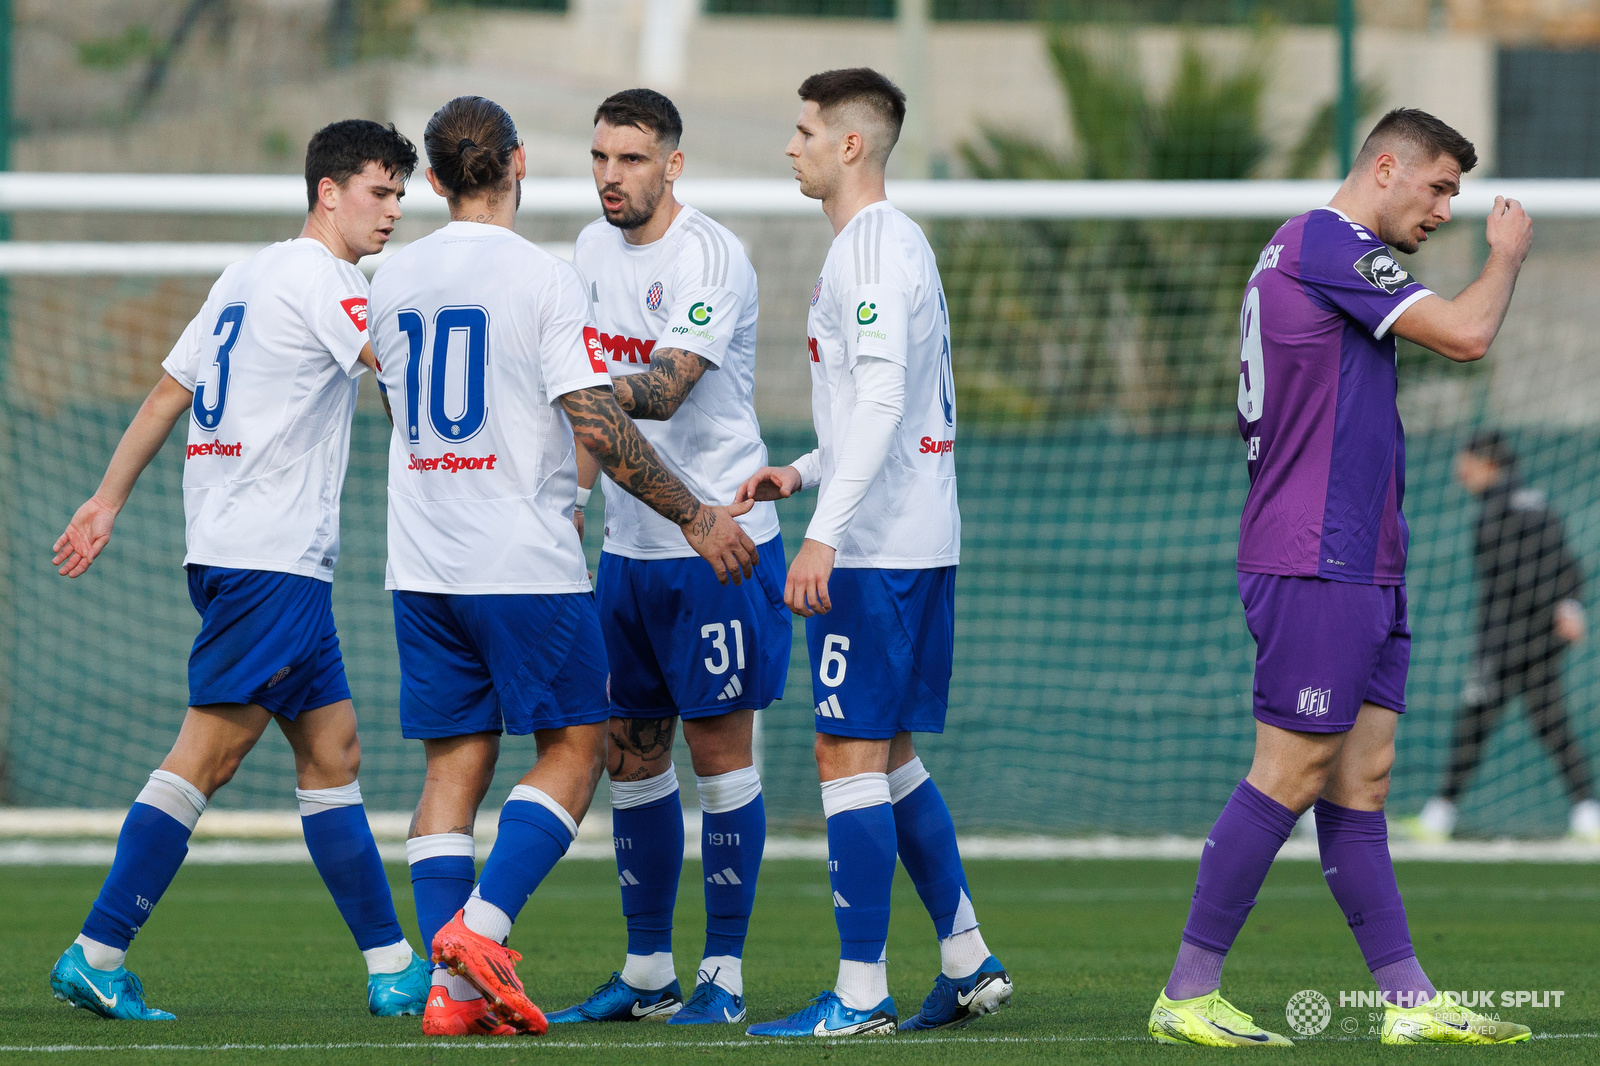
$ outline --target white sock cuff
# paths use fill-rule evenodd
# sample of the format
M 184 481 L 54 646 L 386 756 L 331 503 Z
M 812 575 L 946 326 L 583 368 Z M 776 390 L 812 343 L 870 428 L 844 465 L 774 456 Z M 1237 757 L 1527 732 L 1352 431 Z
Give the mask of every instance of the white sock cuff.
M 932 777 L 925 768 L 920 757 L 916 757 L 887 775 L 888 784 L 892 803 L 898 803 Z
M 467 834 L 449 833 L 440 833 L 411 838 L 406 841 L 406 854 L 408 866 L 432 858 L 455 856 L 475 857 L 475 844 L 474 837 Z
M 203 793 L 192 784 L 175 774 L 160 769 L 153 771 L 135 801 L 159 809 L 192 831 L 207 806 L 207 800 Z
M 674 766 L 670 763 L 665 772 L 657 776 L 638 781 L 624 782 L 610 781 L 611 806 L 615 809 L 628 809 L 647 805 L 663 799 L 680 789 Z
M 309 817 L 336 808 L 360 805 L 363 803 L 359 781 L 353 781 L 345 786 L 321 789 L 296 789 L 301 817 Z
M 837 814 L 891 802 L 887 775 L 883 773 L 865 773 L 821 783 L 821 790 L 825 817 L 830 818 Z
M 760 773 L 753 765 L 724 774 L 707 777 L 696 776 L 697 791 L 702 812 L 713 814 L 727 813 L 745 806 L 754 800 L 761 792 Z
M 547 809 L 558 818 L 567 829 L 571 837 L 575 839 L 578 831 L 578 825 L 569 812 L 547 794 L 533 786 L 519 784 L 512 789 L 506 802 L 518 801 L 535 803 Z

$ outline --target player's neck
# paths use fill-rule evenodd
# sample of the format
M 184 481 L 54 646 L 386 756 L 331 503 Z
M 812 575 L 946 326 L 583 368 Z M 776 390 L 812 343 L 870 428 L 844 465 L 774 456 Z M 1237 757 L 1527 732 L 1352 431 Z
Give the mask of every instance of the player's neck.
M 336 257 L 353 264 L 358 263 L 362 255 L 350 247 L 339 232 L 323 214 L 313 212 L 308 214 L 299 237 L 313 239 L 323 244 Z
M 516 210 L 515 197 L 502 196 L 493 199 L 486 197 L 455 200 L 450 205 L 451 222 L 463 221 L 486 225 L 493 225 L 514 230 Z
M 1358 224 L 1375 233 L 1379 230 L 1379 213 L 1377 206 L 1361 195 L 1359 190 L 1351 188 L 1348 180 L 1336 193 L 1327 206 L 1338 211 L 1351 221 Z
M 684 206 L 676 200 L 670 183 L 656 210 L 645 223 L 635 229 L 623 229 L 621 232 L 626 243 L 635 246 L 651 244 L 663 237 Z
M 847 171 L 839 189 L 832 195 L 823 199 L 823 209 L 833 226 L 836 237 L 858 213 L 873 204 L 887 199 L 883 174 L 879 172 L 851 172 Z

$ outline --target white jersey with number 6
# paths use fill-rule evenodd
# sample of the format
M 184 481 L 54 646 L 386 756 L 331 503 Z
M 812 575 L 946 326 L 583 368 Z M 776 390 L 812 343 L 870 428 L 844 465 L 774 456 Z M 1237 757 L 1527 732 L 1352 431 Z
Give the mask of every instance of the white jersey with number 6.
M 557 398 L 582 389 L 610 386 L 580 280 L 570 266 L 504 227 L 456 220 L 396 253 L 373 276 L 371 312 L 373 343 L 394 421 L 389 460 L 387 589 L 453 594 L 553 594 L 590 591 L 582 547 L 572 521 L 577 481 L 573 430 Z
M 813 413 L 824 494 L 833 475 L 839 445 L 856 401 L 853 373 L 858 358 L 865 356 L 892 361 L 906 368 L 904 416 L 885 462 L 838 545 L 835 565 L 850 568 L 920 569 L 956 565 L 959 561 L 960 527 L 954 459 L 956 416 L 948 314 L 934 253 L 919 226 L 885 200 L 861 209 L 834 239 L 812 297 L 808 328 Z
M 270 246 L 225 270 L 161 367 L 193 393 L 185 465 L 186 563 L 281 572 L 331 581 L 339 550 L 340 496 L 348 462 L 351 424 L 361 372 L 359 354 L 367 339 L 367 281 L 360 271 L 313 238 L 299 238 Z
M 587 287 L 610 373 L 616 378 L 650 371 L 652 352 L 675 348 L 701 356 L 712 364 L 669 420 L 637 420 L 637 429 L 698 499 L 720 505 L 731 504 L 739 484 L 768 462 L 753 401 L 758 305 L 757 278 L 736 236 L 694 208 L 684 206 L 661 238 L 643 246 L 628 245 L 620 231 L 601 218 L 584 228 L 577 241 L 574 262 Z M 606 512 L 604 551 L 635 559 L 688 558 L 695 556 L 678 527 L 604 477 Z M 764 501 L 736 519 L 757 545 L 780 532 L 774 504 Z

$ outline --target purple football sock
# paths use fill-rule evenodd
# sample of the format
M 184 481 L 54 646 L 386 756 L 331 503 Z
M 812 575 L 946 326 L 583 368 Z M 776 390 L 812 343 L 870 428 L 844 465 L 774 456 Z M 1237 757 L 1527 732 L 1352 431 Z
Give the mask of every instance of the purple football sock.
M 1177 959 L 1165 988 L 1165 994 L 1171 1000 L 1187 1000 L 1206 995 L 1220 988 L 1220 976 L 1226 956 L 1192 944 L 1181 940 Z
M 1183 934 L 1184 943 L 1219 957 L 1214 964 L 1215 974 L 1220 977 L 1220 957 L 1227 954 L 1255 902 L 1255 897 L 1274 859 L 1296 824 L 1297 814 L 1242 780 L 1209 833 L 1200 861 L 1197 885 Z M 1187 999 L 1213 991 L 1218 985 L 1200 988 L 1211 972 L 1202 956 L 1181 952 L 1166 991 L 1170 999 Z
M 1387 826 L 1384 812 L 1351 810 L 1319 798 L 1314 807 L 1324 876 L 1358 943 L 1365 960 L 1386 997 L 1397 1005 L 1414 1005 L 1431 999 L 1435 990 L 1417 963 L 1387 843 Z

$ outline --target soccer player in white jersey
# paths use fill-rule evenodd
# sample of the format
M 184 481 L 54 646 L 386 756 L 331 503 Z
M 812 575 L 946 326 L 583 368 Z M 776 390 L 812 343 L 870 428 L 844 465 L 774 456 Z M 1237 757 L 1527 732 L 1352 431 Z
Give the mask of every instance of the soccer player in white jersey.
M 61 957 L 50 976 L 55 996 L 108 1018 L 169 1021 L 174 1015 L 145 1005 L 141 983 L 123 967 L 124 953 L 179 869 L 192 830 L 213 793 L 227 782 L 274 719 L 294 749 L 302 823 L 308 850 L 368 963 L 368 1007 L 375 1015 L 420 1014 L 427 994 L 429 969 L 403 938 L 357 782 L 361 748 L 331 610 L 331 582 L 339 551 L 339 505 L 360 374 L 374 364 L 367 338 L 367 282 L 354 263 L 382 249 L 400 215 L 399 199 L 418 158 L 412 144 L 392 128 L 350 119 L 324 128 L 310 140 L 306 160 L 308 214 L 299 238 L 272 245 L 223 273 L 165 361 L 164 372 L 123 437 L 95 494 L 82 505 L 55 546 L 55 561 L 64 577 L 82 576 L 109 542 L 116 516 L 179 418 L 189 415 L 184 487 L 189 592 L 203 620 L 189 660 L 189 706 L 174 746 L 133 803 L 121 831 L 113 864 L 79 938 Z
M 575 836 L 604 764 L 607 660 L 574 516 L 578 446 L 589 449 L 612 479 L 647 502 L 727 581 L 750 576 L 758 553 L 729 508 L 704 505 L 667 468 L 616 403 L 583 287 L 574 269 L 512 231 L 526 158 L 507 112 L 482 97 L 460 97 L 435 112 L 425 131 L 429 181 L 449 202 L 452 222 L 394 256 L 374 277 L 371 321 L 381 378 L 395 423 L 390 452 L 388 588 L 392 589 L 400 656 L 402 733 L 423 740 L 429 768 L 407 846 L 420 925 L 441 971 L 424 1015 L 424 1032 L 435 1035 L 542 1033 L 548 1024 L 514 972 L 518 955 L 505 946 L 512 922 Z M 498 836 L 475 888 L 472 825 L 494 774 L 501 732 L 535 736 L 539 757 L 502 806 Z
M 610 667 L 610 772 L 613 833 L 628 939 L 625 965 L 581 1004 L 550 1015 L 551 1022 L 669 1020 L 671 1024 L 740 1023 L 746 1016 L 741 960 L 765 839 L 765 811 L 751 746 L 755 712 L 782 696 L 790 655 L 793 622 L 783 599 L 785 558 L 774 504 L 760 502 L 738 520 L 760 549 L 754 580 L 735 586 L 718 584 L 675 527 L 607 478 L 604 544 L 597 575 L 597 597 Z M 768 462 L 753 401 L 758 296 L 755 272 L 734 234 L 674 197 L 673 184 L 682 171 L 681 117 L 667 96 L 636 88 L 608 97 L 596 111 L 592 158 L 604 215 L 579 235 L 574 260 L 593 306 L 618 405 L 632 416 L 667 466 L 701 498 L 729 504 L 742 482 Z M 690 748 L 702 813 L 701 845 L 707 925 L 704 951 L 693 993 L 685 1004 L 672 959 L 673 913 L 683 864 L 684 818 L 671 756 L 677 718 Z M 580 486 L 597 475 L 580 467 Z
M 942 732 L 952 671 L 955 579 L 960 530 L 954 458 L 956 420 L 947 309 L 933 252 L 919 227 L 885 199 L 884 169 L 905 117 L 905 95 L 880 73 L 859 67 L 813 75 L 799 87 L 803 106 L 788 152 L 803 194 L 820 200 L 836 234 L 812 297 L 808 326 L 813 412 L 819 447 L 785 468 L 764 468 L 742 486 L 737 499 L 776 499 L 816 485 L 818 506 L 787 577 L 786 602 L 807 620 L 817 733 L 816 751 L 829 839 L 829 868 L 842 951 L 837 986 L 789 1017 L 749 1028 L 753 1036 L 819 1036 L 894 1032 L 898 1014 L 887 989 L 885 946 L 897 852 L 935 923 L 943 967 L 920 1012 L 898 1028 L 919 1030 L 961 1026 L 1008 1003 L 1013 984 L 979 934 L 948 808 L 913 747 L 913 732 Z

